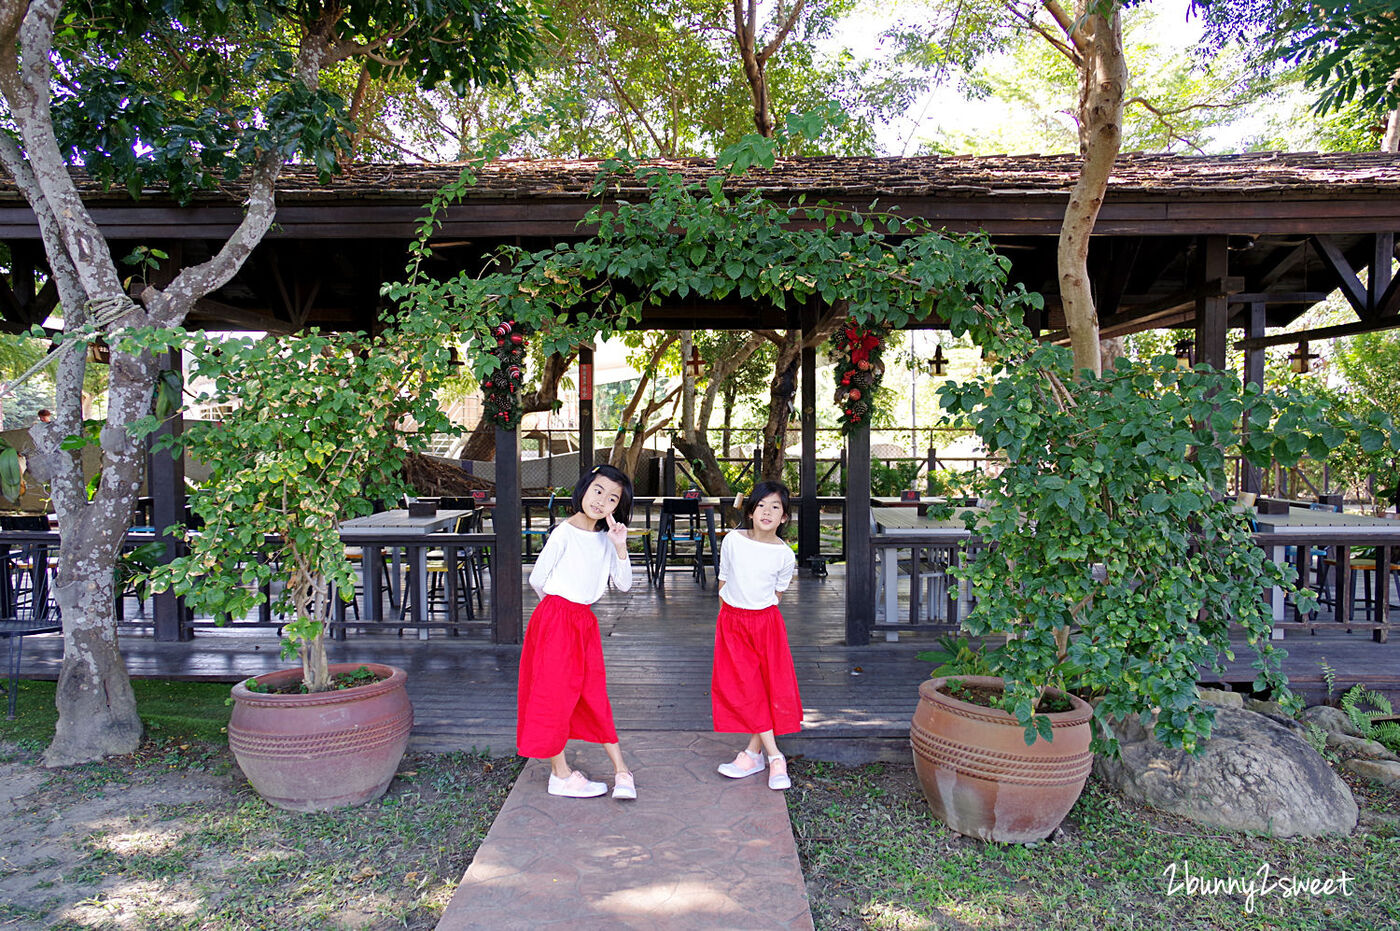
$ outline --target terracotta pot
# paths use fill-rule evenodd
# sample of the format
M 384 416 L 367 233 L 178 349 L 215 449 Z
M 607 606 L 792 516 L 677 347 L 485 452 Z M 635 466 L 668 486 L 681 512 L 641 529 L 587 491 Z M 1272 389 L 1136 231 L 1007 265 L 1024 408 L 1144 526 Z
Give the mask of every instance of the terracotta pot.
M 249 691 L 242 682 L 232 688 L 234 706 L 228 730 L 229 746 L 251 785 L 265 800 L 281 808 L 298 811 L 317 811 L 362 804 L 382 796 L 388 786 L 406 749 L 414 713 L 405 689 L 406 673 L 397 667 L 371 663 L 343 663 L 330 665 L 332 675 L 351 672 L 365 665 L 382 679 L 371 684 L 313 694 L 266 694 Z M 255 680 L 274 690 L 300 679 L 303 671 L 294 668 L 260 676 Z
M 1071 695 L 1072 710 L 1048 715 L 1053 728 L 1053 740 L 1025 744 L 1023 727 L 1006 711 L 961 701 L 942 691 L 951 678 L 968 686 L 1002 690 L 1001 678 L 960 676 L 925 680 L 920 686 L 920 701 L 912 720 L 911 737 L 915 767 L 924 793 L 935 816 L 957 832 L 989 841 L 1024 843 L 1046 839 L 1061 822 L 1079 796 L 1093 764 L 1090 750 L 1092 706 Z

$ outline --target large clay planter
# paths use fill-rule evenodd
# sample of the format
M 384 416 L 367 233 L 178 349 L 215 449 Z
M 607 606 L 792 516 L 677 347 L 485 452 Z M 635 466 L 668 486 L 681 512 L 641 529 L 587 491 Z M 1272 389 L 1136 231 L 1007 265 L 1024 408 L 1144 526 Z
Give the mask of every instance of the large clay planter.
M 232 688 L 234 707 L 228 729 L 229 746 L 252 787 L 271 804 L 293 811 L 317 811 L 362 804 L 384 794 L 405 751 L 413 721 L 413 710 L 405 689 L 406 675 L 402 668 L 372 663 L 331 664 L 331 675 L 353 671 L 365 665 L 382 679 L 372 684 L 312 694 L 266 694 L 249 691 L 242 682 Z M 302 671 L 294 668 L 256 677 L 258 682 L 273 689 L 301 679 Z
M 957 832 L 989 841 L 1024 843 L 1043 840 L 1059 825 L 1082 791 L 1094 759 L 1090 749 L 1092 707 L 1071 695 L 1072 710 L 1048 715 L 1053 728 L 1053 742 L 1040 739 L 1028 747 L 1023 730 L 1012 715 L 1001 710 L 961 701 L 941 691 L 951 678 L 969 686 L 1002 690 L 1000 678 L 960 676 L 925 680 L 920 687 L 920 701 L 912 720 L 911 737 L 915 767 L 924 793 L 936 817 Z

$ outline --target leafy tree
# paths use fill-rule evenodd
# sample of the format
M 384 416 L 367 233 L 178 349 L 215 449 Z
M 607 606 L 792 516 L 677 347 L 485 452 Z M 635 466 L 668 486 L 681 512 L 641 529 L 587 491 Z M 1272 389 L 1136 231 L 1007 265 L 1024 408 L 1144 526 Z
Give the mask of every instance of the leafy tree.
M 806 112 L 834 99 L 851 115 L 848 123 L 815 139 L 792 139 L 787 154 L 869 154 L 877 150 L 876 132 L 881 122 L 905 108 L 927 80 L 917 67 L 894 68 L 888 61 L 858 61 L 848 52 L 824 54 L 817 42 L 831 39 L 853 7 L 851 0 L 806 0 L 771 11 L 768 4 L 747 6 L 737 26 L 732 4 L 716 0 L 604 0 L 597 2 L 563 0 L 552 7 L 553 26 L 536 76 L 509 90 L 484 90 L 423 115 L 410 129 L 414 147 L 432 149 L 445 133 L 458 147 L 471 149 L 472 138 L 514 121 L 516 113 L 557 108 L 561 117 L 549 131 L 517 148 L 522 155 L 564 157 L 607 157 L 623 151 L 642 157 L 706 156 L 735 143 L 755 126 L 755 106 L 741 60 L 741 38 L 747 42 L 748 16 L 752 13 L 756 57 L 773 48 L 761 63 L 768 113 Z
M 49 482 L 64 539 L 54 592 L 65 619 L 65 653 L 57 694 L 59 726 L 44 759 L 49 766 L 69 764 L 134 750 L 142 730 L 115 633 L 113 578 L 116 558 L 140 481 L 145 449 L 129 428 L 149 412 L 160 366 L 147 341 L 127 342 L 137 331 L 176 329 L 197 300 L 228 281 L 274 222 L 276 184 L 283 162 L 297 158 L 333 174 L 354 130 L 345 97 L 321 80 L 324 72 L 350 60 L 363 62 L 370 77 L 399 72 L 426 86 L 504 83 L 528 64 L 538 18 L 524 0 L 344 0 L 312 4 L 259 0 L 130 2 L 126 0 L 89 0 L 66 7 L 60 0 L 0 5 L 0 89 L 4 106 L 0 161 L 34 210 L 64 314 L 65 332 L 57 363 L 55 419 L 30 431 L 38 448 L 29 468 Z M 181 198 L 219 182 L 245 185 L 247 208 L 237 229 L 207 262 L 185 267 L 173 256 L 134 299 L 128 295 L 109 245 L 79 198 L 68 168 L 77 163 L 102 182 L 134 190 L 157 181 Z M 103 480 L 90 497 L 81 473 L 81 394 L 86 363 L 82 345 L 100 335 L 113 347 L 107 422 L 99 432 Z
M 1343 113 L 1354 107 L 1355 125 L 1384 124 L 1383 151 L 1400 151 L 1400 83 L 1400 23 L 1394 3 L 1387 0 L 1192 0 L 1206 25 L 1214 47 L 1236 42 L 1250 49 L 1256 69 L 1267 74 L 1297 68 L 1316 97 L 1314 109 L 1320 115 Z
M 281 590 L 275 607 L 285 616 L 283 659 L 300 656 L 308 693 L 332 688 L 323 638 L 334 597 L 351 598 L 356 582 L 339 530 L 341 521 L 370 513 L 373 500 L 395 499 L 406 490 L 402 468 L 410 451 L 423 449 L 432 435 L 447 425 L 434 396 L 449 371 L 449 328 L 439 316 L 400 316 L 381 335 L 305 333 L 212 343 L 201 333 L 191 333 L 181 341 L 190 354 L 191 372 L 211 387 L 193 400 L 229 406 L 218 424 L 194 424 L 180 436 L 166 435 L 156 446 L 191 452 L 212 466 L 210 480 L 192 494 L 191 505 L 203 522 L 201 533 L 185 535 L 189 552 L 150 574 L 152 590 L 175 589 L 195 608 L 216 616 L 243 616 L 264 601 L 263 587 Z M 156 414 L 143 427 L 154 429 Z

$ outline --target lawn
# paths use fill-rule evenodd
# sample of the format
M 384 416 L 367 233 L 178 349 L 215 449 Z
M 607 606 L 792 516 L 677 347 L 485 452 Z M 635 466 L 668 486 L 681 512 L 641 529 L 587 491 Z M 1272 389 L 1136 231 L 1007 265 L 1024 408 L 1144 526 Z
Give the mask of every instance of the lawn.
M 914 929 L 937 928 L 1039 929 L 1372 929 L 1400 926 L 1400 897 L 1395 896 L 1395 870 L 1400 861 L 1400 796 L 1349 779 L 1370 824 L 1349 837 L 1290 841 L 1213 831 L 1123 801 L 1092 780 L 1054 841 L 1032 846 L 989 844 L 959 836 L 931 819 L 910 763 L 844 767 L 815 763 L 794 766 L 795 782 L 787 801 L 818 929 Z M 1272 885 L 1280 876 L 1336 880 L 1345 869 L 1350 895 L 1284 897 L 1282 886 L 1256 893 L 1251 903 L 1244 894 L 1187 894 L 1183 889 L 1187 862 L 1194 879 L 1256 879 L 1268 863 Z
M 228 686 L 136 681 L 148 738 L 138 754 L 50 773 L 36 763 L 53 724 L 52 683 L 24 682 L 17 722 L 0 721 L 0 799 L 7 811 L 5 836 L 0 839 L 0 927 L 78 929 L 433 928 L 520 770 L 520 760 L 467 753 L 408 755 L 386 797 L 363 807 L 313 815 L 287 813 L 263 804 L 239 777 L 223 740 Z M 1162 929 L 1370 929 L 1400 926 L 1400 898 L 1393 893 L 1400 849 L 1400 796 L 1347 777 L 1364 809 L 1364 826 L 1352 837 L 1288 841 L 1214 832 L 1124 802 L 1092 781 L 1058 837 L 1036 846 L 990 845 L 953 834 L 931 819 L 908 763 L 851 767 L 794 759 L 787 800 L 817 928 Z M 1254 895 L 1171 892 L 1170 866 L 1184 884 L 1186 863 L 1195 879 L 1256 881 L 1265 863 L 1273 876 L 1337 881 L 1345 870 L 1348 894 L 1285 896 L 1279 885 Z

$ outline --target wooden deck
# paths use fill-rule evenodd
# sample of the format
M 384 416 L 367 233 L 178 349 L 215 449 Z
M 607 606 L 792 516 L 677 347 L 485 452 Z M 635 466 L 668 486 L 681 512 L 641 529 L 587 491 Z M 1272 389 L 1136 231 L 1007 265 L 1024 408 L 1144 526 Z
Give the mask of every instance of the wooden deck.
M 843 644 L 844 579 L 839 564 L 825 580 L 801 576 L 783 600 L 806 713 L 802 735 L 784 742 L 791 751 L 845 761 L 906 754 L 908 726 L 918 684 L 930 667 L 915 656 L 932 642 L 932 635 L 901 635 L 901 640 L 850 648 Z M 596 606 L 608 668 L 609 688 L 620 731 L 709 730 L 709 680 L 716 598 L 713 577 L 703 590 L 680 572 L 659 592 L 639 577 L 631 593 L 610 593 Z M 508 753 L 513 743 L 518 646 L 500 646 L 435 630 L 426 641 L 406 632 L 353 630 L 345 641 L 329 643 L 332 661 L 375 660 L 406 668 L 416 712 L 414 747 L 436 750 L 486 748 Z M 123 631 L 122 650 L 133 677 L 233 681 L 281 667 L 277 638 L 271 630 L 201 629 L 192 642 L 156 642 L 149 636 Z M 1321 659 L 1337 671 L 1338 690 L 1360 681 L 1400 701 L 1400 644 L 1375 644 L 1366 630 L 1291 634 L 1280 645 L 1289 652 L 1284 666 L 1294 687 L 1315 703 L 1324 695 Z M 55 678 L 63 644 L 56 634 L 25 638 L 23 673 L 26 677 Z M 1244 684 L 1253 680 L 1248 649 L 1240 645 L 1225 681 Z M 526 591 L 526 606 L 534 605 L 534 594 Z

